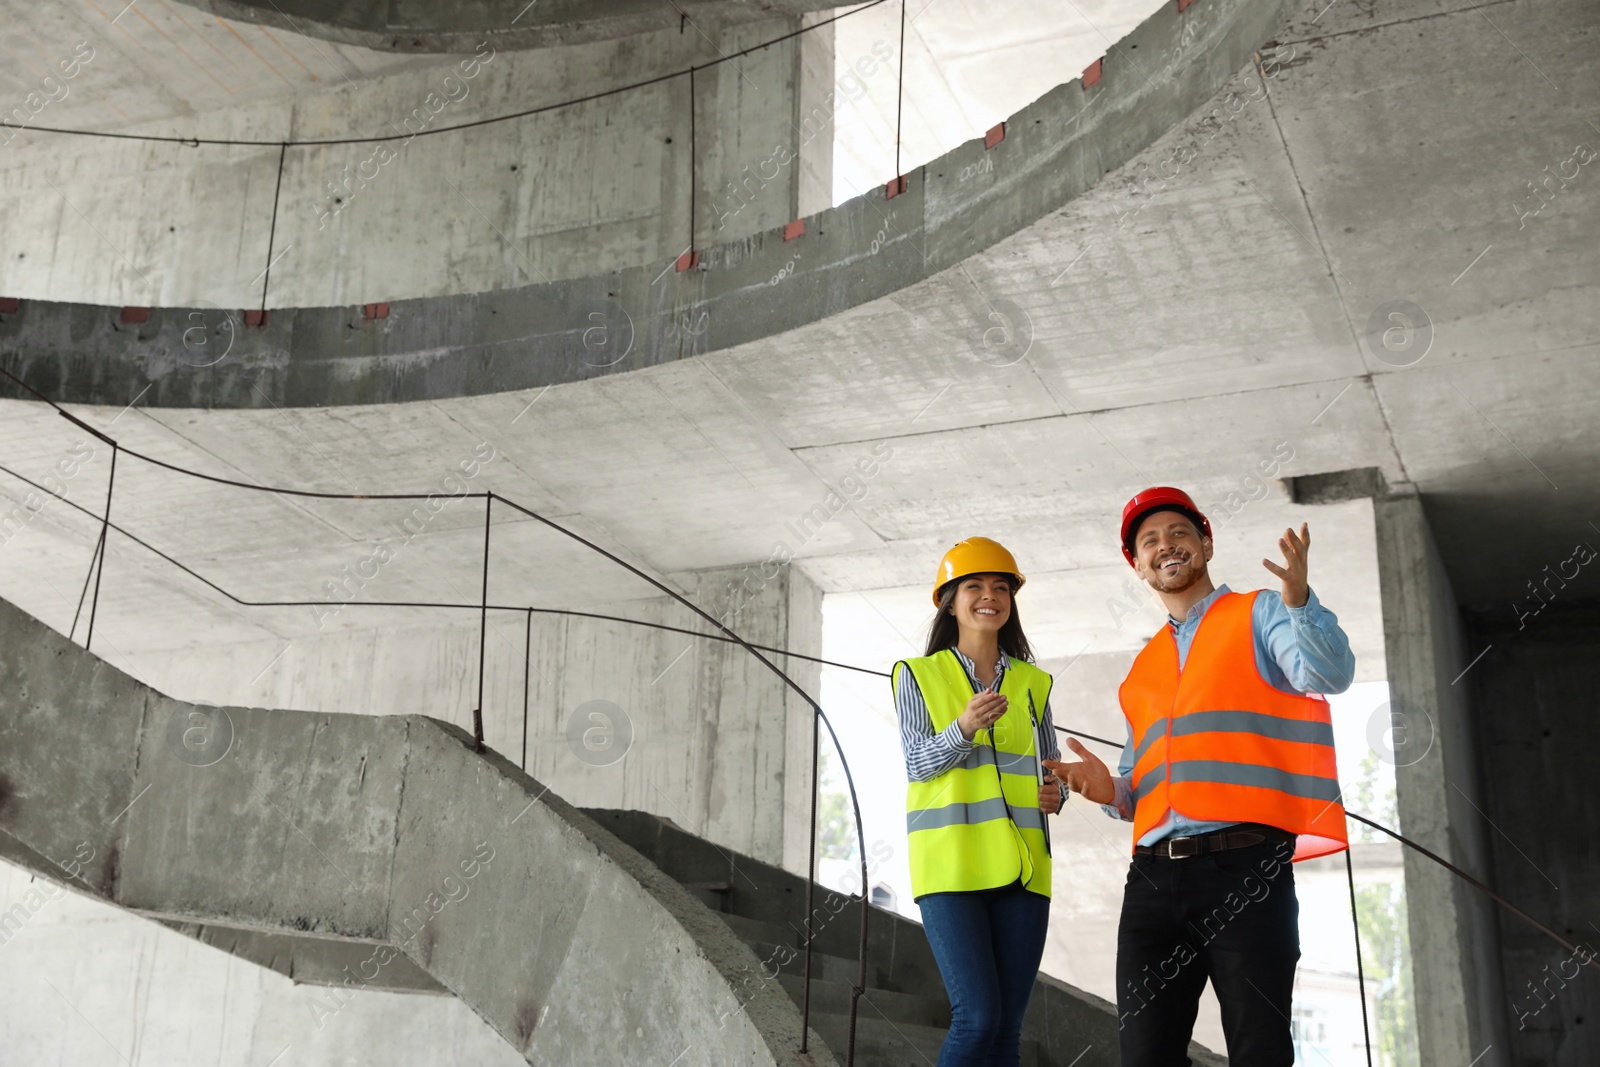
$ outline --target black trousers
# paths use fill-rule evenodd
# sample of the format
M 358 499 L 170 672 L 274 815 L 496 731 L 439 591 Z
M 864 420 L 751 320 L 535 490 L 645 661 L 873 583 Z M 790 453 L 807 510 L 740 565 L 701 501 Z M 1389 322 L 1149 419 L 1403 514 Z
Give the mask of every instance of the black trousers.
M 1265 843 L 1180 859 L 1135 854 L 1129 868 L 1119 929 L 1116 971 L 1122 1067 L 1189 1067 L 1187 1051 L 1202 991 L 1209 978 L 1219 1001 L 1229 1060 L 1236 1067 L 1292 1067 L 1294 1056 L 1290 1017 L 1294 974 L 1299 958 L 1298 909 L 1291 863 L 1293 843 Z

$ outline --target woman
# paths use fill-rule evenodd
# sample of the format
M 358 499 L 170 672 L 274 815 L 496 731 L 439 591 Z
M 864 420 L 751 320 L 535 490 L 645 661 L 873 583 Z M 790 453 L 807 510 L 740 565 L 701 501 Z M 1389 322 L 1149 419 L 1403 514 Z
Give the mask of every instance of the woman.
M 1020 1063 L 1021 1023 L 1034 985 L 1046 935 L 1051 882 L 1050 846 L 1045 816 L 1060 810 L 1062 787 L 1040 766 L 1039 757 L 1059 758 L 1048 705 L 1052 677 L 1035 666 L 1012 598 L 1025 582 L 1010 552 L 991 539 L 974 537 L 956 544 L 942 558 L 932 594 L 938 608 L 924 656 L 896 663 L 892 679 L 908 776 L 908 832 L 912 890 L 951 1002 L 952 1021 L 937 1067 L 1014 1067 Z

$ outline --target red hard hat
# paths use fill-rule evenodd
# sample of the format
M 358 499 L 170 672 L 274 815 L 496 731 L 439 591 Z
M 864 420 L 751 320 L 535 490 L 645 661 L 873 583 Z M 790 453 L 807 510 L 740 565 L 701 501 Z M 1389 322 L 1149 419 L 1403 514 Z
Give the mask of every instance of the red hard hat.
M 1207 518 L 1201 513 L 1189 495 L 1180 489 L 1169 487 L 1153 487 L 1135 495 L 1124 506 L 1121 525 L 1121 540 L 1122 550 L 1130 565 L 1137 566 L 1135 553 L 1132 548 L 1132 539 L 1144 517 L 1153 512 L 1163 510 L 1177 510 L 1190 516 L 1195 522 L 1203 537 L 1210 538 L 1212 534 Z

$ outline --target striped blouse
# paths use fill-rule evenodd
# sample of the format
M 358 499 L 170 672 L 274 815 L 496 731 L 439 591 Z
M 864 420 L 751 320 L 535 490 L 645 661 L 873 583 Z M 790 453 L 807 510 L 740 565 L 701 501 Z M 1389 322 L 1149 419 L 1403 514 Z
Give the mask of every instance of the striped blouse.
M 939 776 L 962 762 L 975 746 L 975 742 L 964 738 L 958 721 L 953 721 L 942 731 L 935 733 L 926 703 L 913 673 L 909 669 L 899 673 L 895 686 L 895 701 L 901 740 L 909 781 L 926 781 Z M 998 691 L 1010 662 L 1007 654 L 1000 652 L 993 686 L 982 687 L 977 681 L 974 663 L 956 648 L 952 647 L 976 693 L 983 690 Z M 1042 713 L 1043 755 L 1045 759 L 1060 760 L 1060 755 L 1048 699 Z M 1061 786 L 1064 801 L 1066 797 L 1065 786 Z

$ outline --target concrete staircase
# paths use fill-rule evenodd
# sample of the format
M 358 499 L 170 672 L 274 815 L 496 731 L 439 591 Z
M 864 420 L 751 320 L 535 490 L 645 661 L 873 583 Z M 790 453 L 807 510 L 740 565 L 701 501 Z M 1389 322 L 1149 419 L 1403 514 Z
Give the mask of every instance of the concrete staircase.
M 677 827 L 670 820 L 637 811 L 584 809 L 588 815 L 698 897 L 750 948 L 762 965 L 740 979 L 739 987 L 778 985 L 801 1005 L 806 882 L 785 870 L 721 848 Z M 921 925 L 875 907 L 869 917 L 866 991 L 859 1001 L 855 1061 L 858 1067 L 929 1067 L 936 1062 L 950 1019 L 948 998 Z M 1112 1004 L 1041 974 L 1024 1021 L 1022 1060 L 1023 1067 L 1118 1067 L 1117 1020 Z M 819 887 L 815 894 L 810 1027 L 825 1040 L 838 1060 L 844 1063 L 850 994 L 857 976 L 860 930 L 859 903 Z M 1193 1043 L 1189 1054 L 1198 1067 L 1222 1067 L 1227 1060 Z
M 625 844 L 492 751 L 480 754 L 462 730 L 426 717 L 346 715 L 225 706 L 225 745 L 198 755 L 184 738 L 217 710 L 176 701 L 141 684 L 9 603 L 0 599 L 0 856 L 55 883 L 151 919 L 304 982 L 331 987 L 317 997 L 328 1015 L 341 1009 L 350 989 L 454 994 L 532 1065 L 649 1063 L 830 1067 L 837 1063 L 819 1037 L 810 1057 L 799 1057 L 801 1017 L 783 988 L 744 991 L 737 1012 L 724 1012 L 740 976 L 760 961 L 709 909 Z
M 842 1062 L 859 933 L 859 906 L 823 890 L 816 893 L 810 1052 L 799 1055 L 804 881 L 790 872 L 739 856 L 646 813 L 574 809 L 495 752 L 479 753 L 460 729 L 422 716 L 368 716 L 225 707 L 226 743 L 199 759 L 184 738 L 216 710 L 176 701 L 139 683 L 6 601 L 0 600 L 0 856 L 39 875 L 327 991 L 329 1014 L 340 1009 L 347 989 L 457 996 L 532 1065 L 648 1064 L 831 1067 Z M 875 909 L 869 930 L 867 991 L 859 1006 L 857 1064 L 932 1065 L 950 1018 L 939 975 L 919 925 Z M 1117 1025 L 1110 1004 L 1041 977 L 1026 1022 L 1024 1063 L 1032 1067 L 1115 1067 Z

